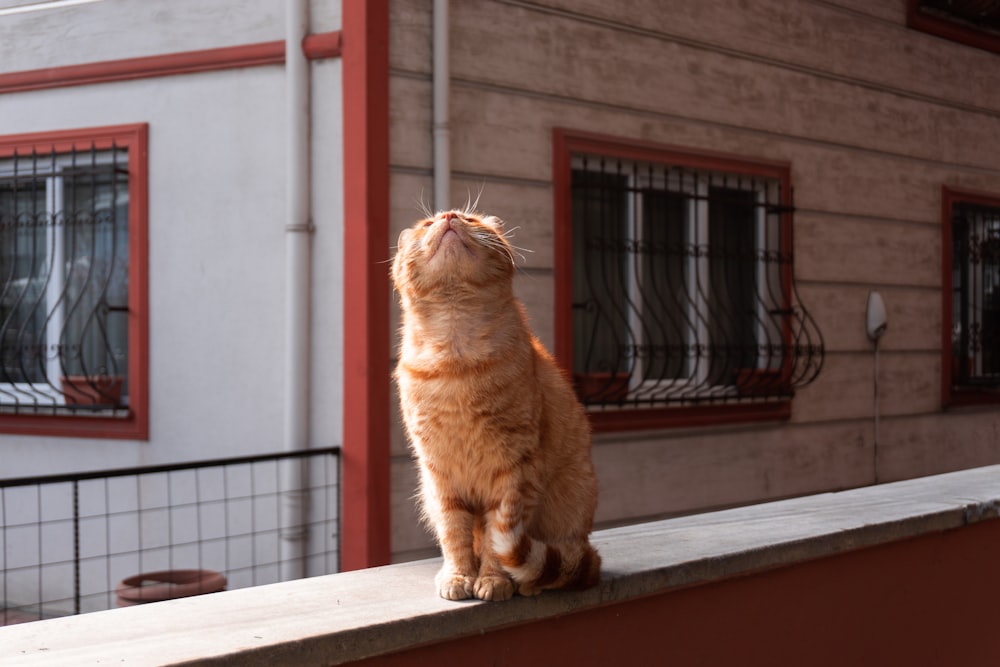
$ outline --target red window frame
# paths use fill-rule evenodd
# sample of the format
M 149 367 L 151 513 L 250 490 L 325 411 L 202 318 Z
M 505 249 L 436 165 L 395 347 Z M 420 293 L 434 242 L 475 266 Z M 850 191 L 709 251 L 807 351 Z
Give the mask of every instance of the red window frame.
M 779 180 L 781 184 L 782 204 L 791 209 L 790 167 L 787 163 L 751 160 L 735 156 L 687 149 L 556 128 L 553 134 L 553 152 L 555 299 L 555 355 L 558 362 L 570 375 L 573 364 L 572 293 L 573 269 L 571 163 L 573 154 L 592 154 L 632 161 L 663 162 L 698 169 L 735 172 Z M 646 408 L 610 409 L 588 412 L 593 429 L 598 432 L 684 427 L 729 423 L 786 420 L 791 416 L 791 400 L 759 400 L 706 405 L 684 405 Z M 783 225 L 782 250 L 790 250 L 792 245 L 791 224 Z M 791 265 L 783 281 L 789 293 L 784 295 L 787 304 L 791 302 Z M 789 341 L 792 332 L 786 328 L 784 334 Z
M 0 433 L 14 434 L 147 440 L 149 428 L 148 385 L 148 124 L 130 124 L 113 126 L 0 136 L 0 159 L 10 158 L 16 153 L 22 155 L 35 149 L 47 152 L 70 152 L 74 150 L 108 150 L 114 147 L 127 149 L 129 177 L 129 286 L 128 319 L 129 361 L 127 372 L 129 385 L 129 410 L 125 417 L 86 417 L 67 415 L 0 414 Z
M 981 387 L 955 384 L 954 365 L 962 362 L 954 358 L 952 337 L 953 331 L 953 211 L 956 204 L 967 203 L 1000 209 L 1000 194 L 995 194 L 952 188 L 944 185 L 942 193 L 942 315 L 941 348 L 942 352 L 941 373 L 941 388 L 942 406 L 946 407 L 953 406 L 1000 403 L 1000 388 Z
M 907 24 L 910 28 L 952 41 L 996 53 L 1000 53 L 1000 36 L 988 31 L 978 29 L 971 25 L 921 10 L 919 0 L 907 0 Z

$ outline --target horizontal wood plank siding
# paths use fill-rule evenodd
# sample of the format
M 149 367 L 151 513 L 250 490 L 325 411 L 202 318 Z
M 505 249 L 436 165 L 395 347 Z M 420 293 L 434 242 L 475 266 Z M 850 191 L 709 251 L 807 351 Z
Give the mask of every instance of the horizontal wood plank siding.
M 868 291 L 880 290 L 889 309 L 889 328 L 880 346 L 879 480 L 899 479 L 1000 462 L 1000 411 L 991 407 L 945 412 L 940 404 L 941 276 L 941 186 L 1000 193 L 1000 57 L 907 28 L 905 0 L 874 4 L 855 0 L 668 3 L 645 0 L 611 3 L 594 0 L 473 0 L 451 4 L 451 149 L 453 205 L 479 196 L 480 206 L 519 228 L 515 242 L 529 249 L 516 286 L 542 339 L 550 344 L 554 319 L 552 133 L 557 128 L 790 164 L 795 200 L 795 271 L 799 293 L 823 332 L 828 356 L 818 380 L 797 393 L 788 423 L 710 427 L 600 436 L 594 444 L 602 491 L 598 519 L 606 524 L 867 484 L 874 480 L 874 356 L 863 325 Z M 394 229 L 413 221 L 411 202 L 431 193 L 431 18 L 429 2 L 393 1 L 391 68 Z M 394 548 L 398 558 L 429 548 L 432 542 L 414 521 L 411 498 L 416 479 L 400 434 L 394 458 Z

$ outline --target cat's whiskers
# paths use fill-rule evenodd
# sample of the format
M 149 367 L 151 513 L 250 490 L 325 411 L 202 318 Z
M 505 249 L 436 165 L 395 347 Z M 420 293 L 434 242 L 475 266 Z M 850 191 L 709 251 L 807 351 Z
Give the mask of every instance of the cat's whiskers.
M 478 191 L 474 200 L 472 198 L 471 189 L 467 188 L 467 198 L 464 207 L 457 209 L 456 210 L 463 215 L 468 216 L 481 217 L 477 214 L 477 210 L 480 199 L 485 189 L 485 183 L 481 183 Z
M 434 217 L 434 213 L 431 210 L 430 204 L 425 201 L 423 188 L 421 189 L 420 196 L 416 202 L 418 211 L 422 214 L 424 218 L 429 218 Z
M 508 242 L 505 234 L 502 240 L 501 237 L 492 233 L 473 230 L 469 234 L 484 246 L 501 254 L 507 257 L 513 266 L 516 266 L 516 259 L 520 258 L 522 262 L 527 261 L 525 257 L 520 251 L 530 252 L 530 250 L 516 247 Z
M 518 256 L 523 264 L 527 261 L 525 255 L 522 253 L 532 253 L 533 250 L 515 245 L 511 240 L 515 235 L 514 232 L 521 228 L 519 227 L 515 227 L 504 231 L 501 235 L 509 248 Z

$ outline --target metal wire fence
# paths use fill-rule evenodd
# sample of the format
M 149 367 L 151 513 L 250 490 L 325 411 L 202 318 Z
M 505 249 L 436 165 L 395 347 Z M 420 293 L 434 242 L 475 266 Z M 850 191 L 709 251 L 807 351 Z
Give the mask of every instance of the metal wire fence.
M 199 569 L 224 575 L 229 589 L 273 583 L 285 579 L 331 573 L 339 570 L 339 447 L 188 463 L 73 474 L 0 480 L 0 625 L 107 609 L 124 603 L 116 591 L 123 580 L 145 573 Z

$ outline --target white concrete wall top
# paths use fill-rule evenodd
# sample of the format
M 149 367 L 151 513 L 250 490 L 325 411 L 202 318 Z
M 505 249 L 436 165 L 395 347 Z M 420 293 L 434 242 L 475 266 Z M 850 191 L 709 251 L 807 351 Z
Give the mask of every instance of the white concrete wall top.
M 113 664 L 144 665 L 198 664 L 287 665 L 337 664 L 435 642 L 679 588 L 1000 518 L 1000 465 L 902 482 L 814 496 L 599 532 L 593 538 L 605 561 L 601 585 L 584 593 L 551 593 L 499 603 L 454 603 L 435 597 L 432 578 L 440 562 L 429 560 L 186 599 L 0 628 L 0 663 L 33 666 Z

